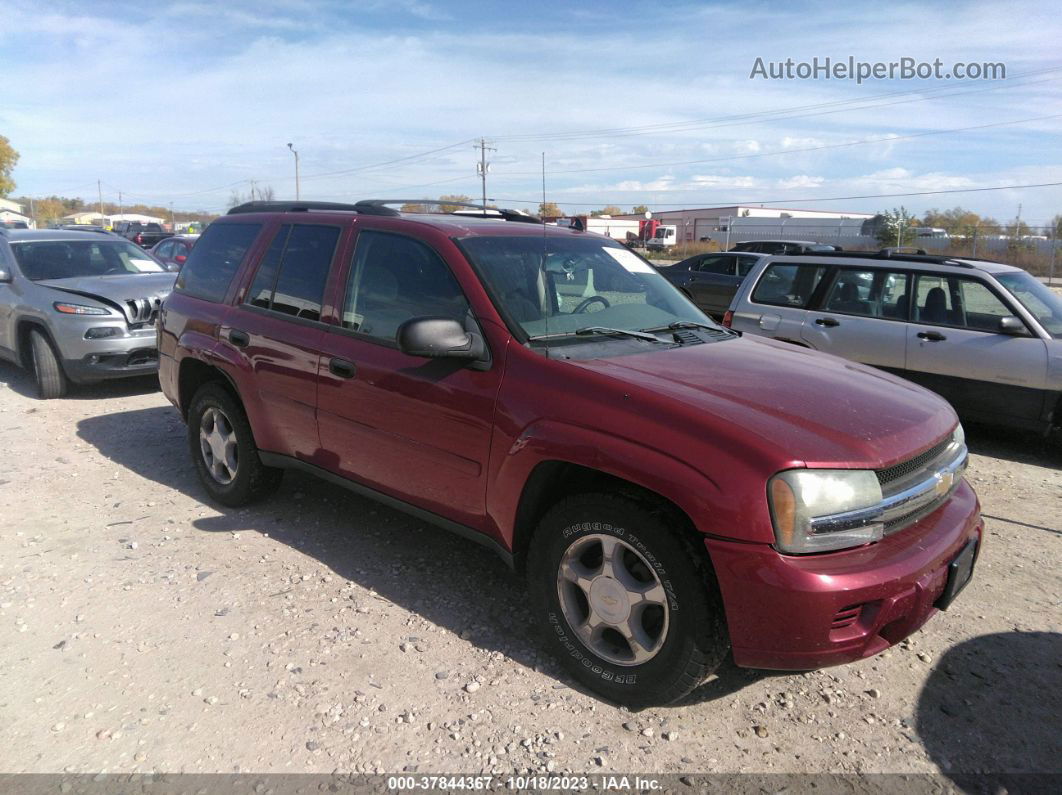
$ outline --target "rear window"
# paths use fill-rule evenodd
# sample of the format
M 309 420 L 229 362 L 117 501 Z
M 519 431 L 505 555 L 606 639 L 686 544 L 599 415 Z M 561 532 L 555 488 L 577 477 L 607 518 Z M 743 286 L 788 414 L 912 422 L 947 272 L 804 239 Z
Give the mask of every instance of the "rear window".
M 244 257 L 261 230 L 262 224 L 242 223 L 222 223 L 211 225 L 197 242 L 180 272 L 175 287 L 175 291 L 213 302 L 223 301 L 231 281 Z
M 752 301 L 763 304 L 801 308 L 805 308 L 825 272 L 825 266 L 808 264 L 804 265 L 784 264 L 778 263 L 767 266 L 752 295 Z

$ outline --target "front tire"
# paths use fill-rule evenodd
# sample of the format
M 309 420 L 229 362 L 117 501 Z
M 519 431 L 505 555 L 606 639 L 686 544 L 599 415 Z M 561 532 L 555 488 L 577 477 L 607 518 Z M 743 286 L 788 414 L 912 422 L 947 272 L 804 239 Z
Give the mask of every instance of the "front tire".
M 630 498 L 604 493 L 570 497 L 546 513 L 533 539 L 528 561 L 529 590 L 535 614 L 544 631 L 549 645 L 565 667 L 584 686 L 617 703 L 638 707 L 671 703 L 688 694 L 717 668 L 730 650 L 721 597 L 705 550 L 696 548 L 672 515 Z
M 250 425 L 242 406 L 222 384 L 212 381 L 201 387 L 192 399 L 188 416 L 188 439 L 191 453 L 200 481 L 213 500 L 229 507 L 238 507 L 258 500 L 278 488 L 284 470 L 264 466 L 261 462 Z
M 55 351 L 51 343 L 44 333 L 35 329 L 30 331 L 30 342 L 35 380 L 38 388 L 38 394 L 41 399 L 54 399 L 62 397 L 67 392 L 67 380 Z

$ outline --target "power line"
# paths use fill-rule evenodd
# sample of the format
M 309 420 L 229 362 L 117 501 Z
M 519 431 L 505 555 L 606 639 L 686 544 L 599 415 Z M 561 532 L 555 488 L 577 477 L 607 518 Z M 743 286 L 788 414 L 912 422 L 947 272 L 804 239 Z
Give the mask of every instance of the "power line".
M 878 198 L 892 198 L 994 191 L 1016 189 L 1026 189 L 1062 186 L 1062 182 L 1050 182 L 1052 183 L 1022 184 L 975 188 L 968 188 L 913 192 L 873 194 L 814 198 L 792 198 L 771 200 L 714 201 L 718 206 L 748 206 L 770 204 L 799 203 L 809 203 L 831 201 L 839 201 Z M 678 192 L 699 190 L 696 188 L 664 191 L 647 190 L 631 191 L 617 191 L 625 193 L 643 193 Z M 533 204 L 538 200 L 507 198 L 501 198 L 496 201 Z M 681 206 L 687 203 L 666 203 L 654 202 L 654 205 L 662 207 L 673 206 Z M 586 205 L 586 201 L 579 202 L 554 202 L 569 206 Z
M 779 118 L 799 118 L 841 112 L 852 109 L 846 106 L 865 104 L 856 110 L 929 100 L 941 96 L 962 95 L 1048 82 L 1053 78 L 1029 81 L 1024 79 L 1044 74 L 1062 71 L 1062 67 L 1054 67 L 1017 74 L 1003 83 L 977 87 L 957 86 L 953 84 L 934 88 L 888 92 L 870 98 L 862 97 L 727 116 L 639 126 L 506 136 L 494 136 L 494 140 L 511 142 L 561 140 L 572 140 L 589 137 L 620 137 L 667 132 L 683 132 L 701 128 L 739 125 L 758 120 L 773 120 Z M 890 97 L 905 97 L 909 98 L 890 102 L 879 102 Z
M 1062 113 L 1051 115 L 944 130 L 935 130 L 905 135 L 897 135 L 874 139 L 866 139 L 811 147 L 783 149 L 767 152 L 704 159 L 635 165 L 559 170 L 550 173 L 554 174 L 571 174 L 651 168 L 661 168 L 745 159 L 750 159 L 790 154 L 803 153 L 855 146 L 864 144 L 885 143 L 922 137 L 962 132 L 1034 122 L 1062 117 Z M 520 176 L 537 175 L 539 171 L 506 172 L 505 176 Z

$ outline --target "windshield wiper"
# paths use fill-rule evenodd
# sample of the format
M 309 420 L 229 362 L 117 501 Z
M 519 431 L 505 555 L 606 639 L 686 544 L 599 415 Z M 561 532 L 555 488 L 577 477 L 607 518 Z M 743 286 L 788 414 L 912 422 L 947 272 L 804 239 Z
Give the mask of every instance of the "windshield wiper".
M 724 327 L 702 323 L 694 321 L 676 321 L 664 326 L 653 327 L 641 329 L 642 332 L 649 332 L 672 331 L 684 329 L 701 329 L 718 334 L 724 334 L 731 335 L 736 333 Z
M 663 340 L 648 332 L 598 326 L 590 326 L 577 329 L 573 332 L 566 332 L 533 336 L 529 338 L 531 341 L 574 336 L 605 335 L 624 336 L 662 344 L 673 344 L 667 340 Z

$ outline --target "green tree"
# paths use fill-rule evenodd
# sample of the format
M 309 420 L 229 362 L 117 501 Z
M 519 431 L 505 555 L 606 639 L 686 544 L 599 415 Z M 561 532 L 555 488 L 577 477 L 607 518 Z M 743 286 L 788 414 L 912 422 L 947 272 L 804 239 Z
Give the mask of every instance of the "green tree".
M 565 214 L 555 202 L 544 202 L 539 204 L 538 211 L 538 215 L 541 217 L 561 217 Z
M 611 215 L 611 216 L 624 214 L 622 208 L 615 205 L 607 205 L 599 210 L 592 211 L 590 215 L 594 217 L 605 215 Z
M 632 208 L 631 213 L 638 215 L 644 215 L 645 212 L 649 211 L 649 207 L 645 205 L 637 205 Z
M 876 236 L 879 242 L 886 246 L 902 246 L 911 239 L 910 228 L 918 224 L 916 220 L 903 206 L 889 211 L 885 211 L 874 218 L 877 223 L 877 231 Z
M 0 196 L 7 196 L 15 187 L 16 182 L 10 177 L 19 159 L 19 153 L 12 147 L 8 138 L 0 135 Z
M 1057 239 L 1062 236 L 1062 213 L 1055 215 L 1050 222 L 1048 234 L 1054 238 Z

